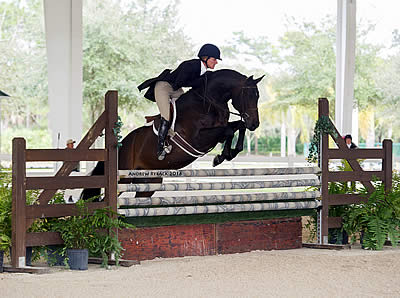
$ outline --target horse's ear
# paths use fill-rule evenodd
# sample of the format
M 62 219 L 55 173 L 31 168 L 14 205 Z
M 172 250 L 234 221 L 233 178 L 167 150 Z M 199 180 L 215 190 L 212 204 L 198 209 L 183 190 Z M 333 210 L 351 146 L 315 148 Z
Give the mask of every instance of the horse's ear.
M 254 83 L 257 84 L 263 79 L 265 75 L 264 75 L 259 78 L 254 80 Z
M 247 82 L 251 82 L 255 79 L 253 79 L 253 75 L 252 75 L 246 79 Z

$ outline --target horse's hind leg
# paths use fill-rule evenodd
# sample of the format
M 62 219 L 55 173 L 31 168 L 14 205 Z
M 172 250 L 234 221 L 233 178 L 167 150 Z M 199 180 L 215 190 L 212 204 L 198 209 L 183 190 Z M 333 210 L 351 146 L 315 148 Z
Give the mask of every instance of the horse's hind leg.
M 98 202 L 100 201 L 101 189 L 99 188 L 87 188 L 82 191 L 82 192 L 80 196 L 80 199 L 85 200 L 85 201 L 90 199 L 94 202 Z M 103 161 L 99 161 L 93 170 L 91 174 L 91 176 L 105 175 L 104 174 L 104 163 Z

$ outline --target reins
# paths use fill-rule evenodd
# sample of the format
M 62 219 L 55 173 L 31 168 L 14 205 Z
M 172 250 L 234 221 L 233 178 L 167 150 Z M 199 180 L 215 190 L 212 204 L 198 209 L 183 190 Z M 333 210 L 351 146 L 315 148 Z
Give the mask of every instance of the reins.
M 199 94 L 197 91 L 193 90 L 194 93 L 199 97 L 203 99 L 203 101 L 207 101 L 210 105 L 209 110 L 211 106 L 212 106 L 220 110 L 226 111 L 226 108 L 216 103 L 214 99 L 211 97 L 206 95 L 207 93 L 207 87 L 208 83 L 207 76 L 205 76 L 205 82 L 204 95 Z M 255 86 L 242 86 L 241 89 L 241 95 L 240 102 L 242 111 L 244 111 L 246 106 L 245 107 L 245 102 L 243 99 L 244 95 L 243 93 L 243 89 L 251 89 L 258 88 Z M 248 113 L 246 112 L 238 113 L 230 111 L 228 107 L 228 111 L 230 115 L 231 114 L 241 117 L 244 120 L 250 117 Z M 248 108 L 245 110 L 257 110 L 257 108 Z

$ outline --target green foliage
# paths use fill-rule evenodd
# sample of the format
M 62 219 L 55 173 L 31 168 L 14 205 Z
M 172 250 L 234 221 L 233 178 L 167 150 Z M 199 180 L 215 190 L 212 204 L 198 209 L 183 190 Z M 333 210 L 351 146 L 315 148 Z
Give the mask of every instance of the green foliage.
M 61 236 L 64 241 L 64 254 L 66 249 L 88 249 L 91 255 L 100 255 L 103 259 L 102 265 L 106 267 L 108 260 L 108 256 L 110 253 L 114 253 L 117 263 L 123 249 L 118 239 L 117 230 L 124 227 L 133 228 L 133 226 L 126 223 L 122 222 L 117 213 L 113 212 L 110 208 L 97 209 L 92 212 L 89 211 L 87 202 L 81 200 L 76 203 L 78 210 L 78 215 L 59 219 L 52 224 L 52 230 L 60 232 Z
M 11 247 L 12 221 L 12 178 L 11 169 L 4 168 L 0 167 L 0 250 L 4 250 L 8 254 L 8 248 Z M 32 205 L 37 201 L 39 194 L 39 190 L 30 190 L 26 192 L 26 201 L 28 205 Z
M 113 131 L 113 132 L 117 139 L 117 146 L 118 148 L 122 146 L 122 143 L 120 141 L 122 138 L 121 134 L 120 136 L 121 130 L 122 125 L 123 127 L 123 122 L 121 120 L 120 116 L 118 116 L 118 119 L 114 126 Z
M 243 31 L 238 32 L 233 32 L 234 37 L 232 41 L 228 42 L 228 46 L 222 48 L 223 55 L 236 60 L 242 60 L 244 56 L 248 59 L 255 58 L 257 63 L 263 65 L 272 63 L 276 58 L 277 54 L 277 50 L 275 46 L 269 41 L 267 37 L 263 36 L 258 37 L 253 39 L 246 36 Z
M 27 149 L 35 148 L 36 149 L 52 148 L 51 141 L 51 135 L 49 130 L 36 128 L 35 129 L 12 127 L 14 128 L 9 128 L 1 131 L 1 135 L 2 139 L 1 148 L 2 153 L 6 152 L 11 153 L 12 151 L 12 139 L 16 137 L 24 137 L 26 141 Z
M 83 54 L 84 103 L 86 122 L 93 123 L 103 109 L 103 98 L 106 91 L 112 89 L 119 90 L 119 108 L 136 116 L 128 119 L 136 119 L 137 123 L 143 123 L 143 109 L 147 109 L 154 104 L 144 98 L 136 87 L 145 80 L 158 75 L 164 68 L 175 68 L 182 60 L 193 56 L 191 45 L 181 29 L 176 25 L 177 11 L 177 2 L 172 0 L 165 5 L 160 5 L 155 0 L 133 1 L 126 3 L 109 0 L 105 1 L 86 1 L 83 11 L 84 24 Z
M 299 130 L 303 142 L 307 141 L 316 115 L 317 98 L 324 97 L 331 99 L 335 98 L 336 80 L 336 18 L 327 15 L 320 23 L 299 22 L 294 18 L 289 18 L 286 25 L 288 29 L 279 39 L 277 43 L 270 42 L 267 37 L 258 37 L 252 38 L 243 34 L 243 32 L 236 33 L 234 40 L 227 50 L 230 56 L 235 57 L 238 64 L 244 61 L 255 61 L 264 67 L 274 64 L 273 68 L 278 69 L 269 77 L 268 97 L 272 99 L 265 107 L 269 110 L 269 117 L 263 120 L 261 126 L 272 126 L 274 117 L 279 118 L 291 128 Z M 354 93 L 360 111 L 369 106 L 378 102 L 383 103 L 375 107 L 381 111 L 386 124 L 396 123 L 392 126 L 400 127 L 400 122 L 397 117 L 398 103 L 398 65 L 393 58 L 387 69 L 382 69 L 383 59 L 379 57 L 381 47 L 368 42 L 366 37 L 373 32 L 374 26 L 364 21 L 357 25 L 357 30 Z M 278 111 L 285 111 L 294 106 L 305 108 L 295 112 L 299 115 L 297 121 L 291 121 L 285 117 L 283 112 L 280 116 Z M 395 94 L 396 104 L 385 104 L 387 95 Z M 399 41 L 398 32 L 394 36 L 394 42 Z M 266 113 L 265 110 L 260 109 L 261 114 Z
M 11 181 L 11 175 L 2 168 L 0 166 L 0 251 L 4 251 L 4 252 L 8 253 L 8 248 L 11 247 L 11 216 L 12 208 Z
M 258 153 L 261 154 L 266 154 L 270 152 L 278 154 L 279 152 L 280 154 L 280 136 L 263 136 L 256 139 L 258 143 Z M 247 139 L 246 137 L 244 146 L 246 149 L 247 145 Z M 252 150 L 254 150 L 254 142 L 252 142 L 251 147 Z
M 300 23 L 293 19 L 289 21 L 290 25 L 293 29 L 288 31 L 280 38 L 278 48 L 279 55 L 277 59 L 282 70 L 273 80 L 273 89 L 277 94 L 278 100 L 277 104 L 282 105 L 300 105 L 308 107 L 315 108 L 316 99 L 320 97 L 325 97 L 330 98 L 334 97 L 335 83 L 335 77 L 336 73 L 335 68 L 336 59 L 334 49 L 336 37 L 336 23 L 333 17 L 328 17 L 318 24 L 304 22 Z
M 394 171 L 392 188 L 389 192 L 385 193 L 384 186 L 381 182 L 375 182 L 376 190 L 369 198 L 367 203 L 356 204 L 352 205 L 335 206 L 329 207 L 329 216 L 334 217 L 343 217 L 344 221 L 342 229 L 330 229 L 329 240 L 333 237 L 341 242 L 342 231 L 345 230 L 348 234 L 352 236 L 353 243 L 359 235 L 363 233 L 363 244 L 365 248 L 378 250 L 382 248 L 388 236 L 395 247 L 400 239 L 400 175 Z M 330 182 L 328 190 L 328 194 L 345 194 L 360 193 L 367 196 L 367 191 L 361 187 L 358 188 L 354 182 Z M 315 214 L 308 219 L 304 227 L 309 230 L 310 234 L 309 240 L 315 238 L 317 234 L 317 215 Z M 337 168 L 341 171 L 350 171 L 352 170 L 347 161 L 342 160 L 342 165 Z M 318 188 L 309 188 L 316 191 Z
M 91 222 L 88 209 L 84 204 L 84 201 L 78 201 L 77 205 L 78 211 L 78 216 L 71 216 L 57 221 L 53 223 L 53 228 L 60 233 L 63 240 L 64 244 L 67 249 L 81 249 L 88 248 L 88 244 L 94 236 L 94 232 L 91 226 Z
M 357 235 L 362 234 L 362 243 L 365 248 L 375 250 L 381 250 L 388 236 L 395 247 L 400 239 L 400 177 L 395 173 L 393 186 L 391 190 L 386 193 L 383 183 L 379 182 L 375 182 L 376 190 L 368 197 L 368 202 L 350 206 L 344 216 L 344 228 L 350 236 L 351 234 L 353 243 Z
M 162 4 L 154 0 L 115 1 L 111 0 L 99 1 L 88 0 L 83 2 L 83 117 L 84 130 L 88 129 L 104 109 L 104 95 L 107 90 L 113 89 L 118 90 L 120 113 L 130 130 L 143 122 L 143 111 L 152 108 L 156 109 L 156 105 L 145 99 L 136 88 L 144 80 L 157 75 L 165 68 L 175 68 L 181 60 L 193 57 L 192 45 L 181 29 L 176 25 L 178 1 L 171 0 Z M 13 136 L 22 136 L 31 135 L 30 130 L 46 130 L 48 124 L 47 117 L 48 111 L 47 68 L 42 0 L 0 2 L 0 65 L 1 72 L 0 81 L 1 89 L 13 97 L 1 99 L 2 137 L 2 152 L 11 152 L 9 145 Z M 35 144 L 35 148 L 51 147 L 51 140 L 47 131 L 27 144 Z M 5 138 L 5 132 L 10 129 L 9 137 Z M 18 130 L 26 127 L 25 131 Z
M 89 251 L 92 255 L 100 255 L 103 260 L 102 266 L 107 266 L 107 255 L 113 252 L 117 263 L 121 256 L 121 253 L 123 249 L 120 242 L 119 242 L 117 233 L 119 228 L 126 227 L 134 228 L 134 226 L 128 224 L 122 221 L 118 216 L 118 214 L 109 209 L 106 208 L 102 209 L 95 210 L 92 216 L 92 227 L 96 232 L 94 239 L 90 242 Z
M 37 0 L 25 1 L 22 5 L 21 1 L 0 1 L 0 67 L 2 75 L 0 75 L 0 83 L 1 89 L 11 96 L 10 98 L 2 99 L 2 119 L 7 118 L 6 127 L 18 128 L 23 127 L 44 129 L 47 125 L 47 111 L 46 107 L 47 95 L 47 68 L 46 59 L 45 38 L 43 22 L 43 1 Z
M 316 162 L 319 158 L 320 152 L 320 148 L 321 134 L 325 134 L 332 135 L 335 137 L 337 137 L 334 127 L 331 122 L 328 116 L 322 116 L 315 122 L 314 132 L 310 146 L 309 151 L 308 160 L 311 164 L 311 162 Z

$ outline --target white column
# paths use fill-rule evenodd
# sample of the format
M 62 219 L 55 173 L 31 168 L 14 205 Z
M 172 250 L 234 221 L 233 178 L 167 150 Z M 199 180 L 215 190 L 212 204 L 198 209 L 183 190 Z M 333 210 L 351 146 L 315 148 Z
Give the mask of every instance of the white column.
M 52 132 L 53 147 L 57 147 L 64 148 L 67 139 L 72 138 L 79 141 L 82 135 L 82 0 L 44 0 L 45 25 L 48 69 L 48 93 L 50 110 L 49 113 L 49 126 Z M 60 139 L 58 144 L 58 134 L 60 134 Z
M 336 92 L 335 115 L 335 124 L 339 131 L 343 135 L 352 133 L 352 120 L 354 97 L 354 83 L 355 61 L 356 20 L 356 0 L 337 0 L 337 28 L 336 71 Z

